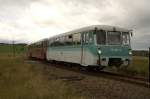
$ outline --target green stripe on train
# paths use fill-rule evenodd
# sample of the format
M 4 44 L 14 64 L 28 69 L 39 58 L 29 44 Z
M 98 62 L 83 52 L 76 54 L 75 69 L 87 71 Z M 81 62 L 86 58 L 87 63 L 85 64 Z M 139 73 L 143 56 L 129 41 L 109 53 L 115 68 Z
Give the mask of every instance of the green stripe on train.
M 106 45 L 96 46 L 92 44 L 88 44 L 83 46 L 83 51 L 88 51 L 93 54 L 93 55 L 98 56 L 97 49 L 97 48 L 101 48 L 100 49 L 102 52 L 101 57 L 129 57 L 129 53 L 128 55 L 130 47 L 128 46 L 124 47 L 126 46 L 119 46 L 121 45 L 116 46 L 116 45 L 114 46 L 110 45 Z M 75 45 L 73 46 L 66 46 L 52 47 L 48 47 L 48 51 L 54 50 L 55 51 L 81 51 L 81 45 Z
M 80 45 L 76 45 L 72 46 L 61 46 L 57 47 L 59 46 L 55 47 L 50 47 L 52 46 L 48 47 L 48 51 L 54 50 L 55 51 L 81 51 L 82 49 L 81 50 L 82 46 Z M 84 51 L 88 51 L 95 55 L 97 55 L 97 47 L 92 44 L 88 44 L 90 45 L 84 45 L 83 48 Z

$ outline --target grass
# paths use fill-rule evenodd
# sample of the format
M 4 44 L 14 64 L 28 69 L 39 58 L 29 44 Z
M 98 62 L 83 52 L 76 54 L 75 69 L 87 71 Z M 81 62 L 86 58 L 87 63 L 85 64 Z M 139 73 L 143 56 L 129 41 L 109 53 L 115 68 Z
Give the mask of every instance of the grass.
M 20 54 L 25 52 L 26 50 L 26 46 L 25 45 L 21 45 L 15 44 L 14 46 L 10 44 L 2 44 L 4 45 L 0 45 L 0 53 L 13 53 L 13 51 L 15 51 L 15 53 Z M 14 50 L 13 50 L 13 49 L 14 49 Z
M 16 53 L 15 58 L 12 53 L 13 52 L 12 47 L 11 45 L 0 45 L 0 99 L 83 99 L 86 97 L 82 96 L 78 95 L 78 94 L 74 88 L 73 86 L 66 84 L 66 82 L 59 80 L 49 80 L 48 77 L 50 75 L 45 75 L 43 72 L 43 65 L 41 64 L 33 64 L 29 63 L 24 60 L 25 46 L 15 45 L 16 51 Z M 146 57 L 133 57 L 133 60 L 131 64 L 125 71 L 127 73 L 133 74 L 134 75 L 138 75 L 147 76 L 148 70 L 148 58 Z
M 148 65 L 148 57 L 134 56 L 133 55 L 133 59 L 130 66 L 125 70 L 126 73 L 130 73 L 130 74 L 142 76 L 147 77 L 148 75 L 148 68 L 149 70 Z
M 44 75 L 43 72 L 43 66 L 40 64 L 31 64 L 25 61 L 23 57 L 23 54 L 16 54 L 14 58 L 10 51 L 9 50 L 7 54 L 6 51 L 1 49 L 0 56 L 1 56 L 0 59 L 0 99 L 83 99 L 84 97 L 78 95 L 73 87 L 68 85 L 64 82 L 60 80 L 48 80 L 48 75 Z M 2 49 L 4 49 L 8 47 L 8 46 L 4 48 Z

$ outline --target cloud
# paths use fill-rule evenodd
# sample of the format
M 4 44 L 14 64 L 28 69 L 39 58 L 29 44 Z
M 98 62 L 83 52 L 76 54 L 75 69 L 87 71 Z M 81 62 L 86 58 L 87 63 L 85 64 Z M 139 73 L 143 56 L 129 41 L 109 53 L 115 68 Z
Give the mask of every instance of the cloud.
M 20 40 L 24 41 L 31 42 L 47 37 L 62 33 L 74 29 L 89 25 L 98 24 L 114 25 L 123 27 L 131 29 L 133 29 L 134 35 L 132 42 L 132 45 L 134 49 L 146 49 L 149 43 L 150 32 L 149 27 L 150 29 L 150 14 L 149 1 L 147 0 L 143 0 L 139 1 L 135 0 L 129 1 L 131 0 L 4 0 L 0 0 L 0 39 L 7 39 L 12 40 L 10 39 Z

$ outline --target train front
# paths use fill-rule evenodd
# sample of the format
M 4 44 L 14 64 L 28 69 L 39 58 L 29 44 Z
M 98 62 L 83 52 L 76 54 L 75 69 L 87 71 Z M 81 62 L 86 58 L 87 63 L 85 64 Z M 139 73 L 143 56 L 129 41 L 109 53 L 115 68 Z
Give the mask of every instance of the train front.
M 101 30 L 97 30 L 95 34 L 96 35 L 95 39 L 96 38 L 97 51 L 98 61 L 97 59 L 97 64 L 101 65 L 102 66 L 114 66 L 118 67 L 123 66 L 127 66 L 129 65 L 131 60 L 132 52 L 130 44 L 130 36 L 133 34 L 129 31 L 123 31 L 119 30 L 121 31 L 115 30 L 111 31 Z

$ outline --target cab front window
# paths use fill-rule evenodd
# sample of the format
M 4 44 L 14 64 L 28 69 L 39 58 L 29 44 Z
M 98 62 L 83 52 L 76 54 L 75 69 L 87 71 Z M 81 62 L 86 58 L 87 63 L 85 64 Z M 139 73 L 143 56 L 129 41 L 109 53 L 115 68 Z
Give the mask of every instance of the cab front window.
M 121 32 L 117 32 L 119 31 L 114 32 L 108 31 L 107 34 L 107 43 L 111 45 L 117 45 L 121 44 Z
M 98 30 L 96 33 L 96 38 L 97 44 L 102 45 L 107 45 L 105 44 L 112 45 L 129 45 L 130 43 L 130 37 L 129 32 L 125 32 L 115 31 L 110 31 Z
M 97 44 L 103 45 L 106 44 L 106 31 L 100 30 L 98 30 L 96 34 Z
M 128 32 L 122 32 L 122 41 L 123 45 L 129 45 L 130 43 L 130 37 Z

